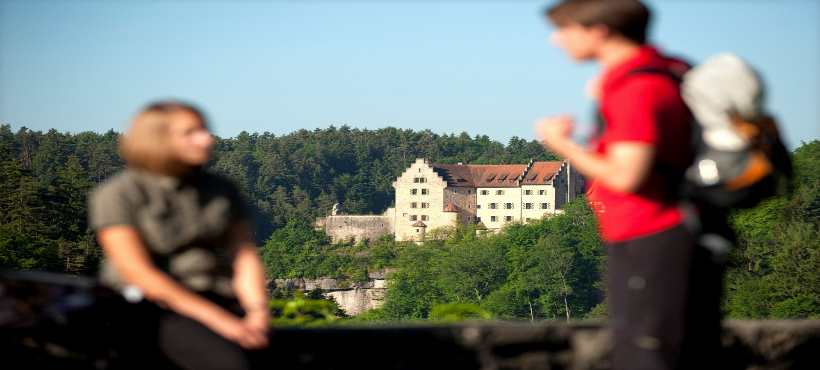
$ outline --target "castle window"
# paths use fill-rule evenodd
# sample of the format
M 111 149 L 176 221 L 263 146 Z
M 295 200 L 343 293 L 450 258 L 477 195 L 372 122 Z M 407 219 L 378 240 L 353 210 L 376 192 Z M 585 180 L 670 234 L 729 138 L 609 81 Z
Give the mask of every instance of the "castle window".
M 504 193 L 504 191 L 502 190 L 496 190 L 496 195 L 503 195 Z
M 418 189 L 411 189 L 411 195 L 416 195 L 418 191 Z
M 513 220 L 513 217 L 511 216 L 505 216 L 505 221 L 509 222 Z
M 525 203 L 524 206 L 525 209 L 533 209 L 533 203 Z
M 410 221 L 416 221 L 417 219 L 417 215 L 410 215 Z
M 427 195 L 429 193 L 428 190 L 429 189 L 421 189 L 421 194 L 423 195 Z
M 421 220 L 424 221 L 428 221 L 428 216 L 426 215 L 421 215 Z
M 548 209 L 549 207 L 549 203 L 541 203 L 541 209 Z
M 513 203 L 505 203 L 505 209 L 513 209 Z
M 496 222 L 497 220 L 497 216 L 491 216 L 490 219 L 491 222 Z
M 546 190 L 542 190 L 544 189 L 540 190 L 539 191 L 539 195 L 544 195 L 546 194 Z
M 415 208 L 413 209 L 417 208 L 418 204 L 417 202 L 413 202 L 410 204 L 411 208 Z
M 482 208 L 481 207 L 480 204 L 476 204 L 475 208 L 478 209 Z
M 429 203 L 423 202 L 421 204 L 421 208 L 429 208 Z
M 490 209 L 497 209 L 497 203 L 490 203 L 489 206 Z
M 524 191 L 525 195 L 532 195 L 532 190 L 526 190 Z
M 414 179 L 414 183 L 424 183 L 426 182 L 426 178 L 422 177 L 415 177 Z
M 487 190 L 481 190 L 480 193 L 482 195 L 488 195 L 489 193 L 489 191 Z

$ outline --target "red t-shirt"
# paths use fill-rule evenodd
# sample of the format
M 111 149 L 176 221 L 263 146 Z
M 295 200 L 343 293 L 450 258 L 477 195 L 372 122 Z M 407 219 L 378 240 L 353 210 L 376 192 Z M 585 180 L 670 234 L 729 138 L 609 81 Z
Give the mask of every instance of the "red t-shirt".
M 690 146 L 691 115 L 680 95 L 678 83 L 670 77 L 655 73 L 631 73 L 637 69 L 664 69 L 680 73 L 689 67 L 684 62 L 660 55 L 656 49 L 648 46 L 641 48 L 637 55 L 605 73 L 601 81 L 601 114 L 605 124 L 603 133 L 592 143 L 593 151 L 606 155 L 608 146 L 615 142 L 639 142 L 648 144 L 656 148 L 655 163 L 662 164 L 667 171 L 671 168 L 682 171 L 688 166 L 692 154 Z M 648 177 L 636 192 L 629 193 L 619 192 L 608 188 L 599 181 L 591 181 L 587 196 L 597 216 L 602 236 L 606 242 L 619 242 L 653 234 L 681 224 L 683 216 L 676 201 L 669 195 L 672 191 L 658 167 L 654 166 Z

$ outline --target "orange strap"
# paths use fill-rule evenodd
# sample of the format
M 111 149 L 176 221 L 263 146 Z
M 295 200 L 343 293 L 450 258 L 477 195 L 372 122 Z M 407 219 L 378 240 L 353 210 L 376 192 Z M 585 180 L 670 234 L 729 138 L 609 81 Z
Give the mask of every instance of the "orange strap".
M 753 151 L 745 168 L 741 174 L 727 182 L 726 185 L 729 190 L 736 190 L 753 184 L 772 172 L 772 166 L 769 160 L 759 151 Z

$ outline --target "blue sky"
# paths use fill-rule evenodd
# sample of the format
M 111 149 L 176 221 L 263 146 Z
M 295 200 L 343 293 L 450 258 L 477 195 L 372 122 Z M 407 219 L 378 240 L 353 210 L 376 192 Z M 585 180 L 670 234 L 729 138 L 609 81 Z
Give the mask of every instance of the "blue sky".
M 297 130 L 343 125 L 374 129 L 389 126 L 489 136 L 505 143 L 512 136 L 532 138 L 532 121 L 544 115 L 571 113 L 588 123 L 592 106 L 583 96 L 584 82 L 595 73 L 595 66 L 573 64 L 547 42 L 550 30 L 540 14 L 547 1 L 322 1 L 76 1 L 0 0 L 0 122 L 42 130 L 53 128 L 69 132 L 122 130 L 130 116 L 144 103 L 159 98 L 174 97 L 193 101 L 206 109 L 219 136 L 233 136 L 242 131 L 284 134 Z M 790 147 L 820 136 L 820 1 L 701 1 L 669 0 L 648 2 L 657 13 L 651 38 L 665 49 L 696 62 L 718 52 L 733 51 L 760 67 L 768 84 L 771 110 L 781 119 Z

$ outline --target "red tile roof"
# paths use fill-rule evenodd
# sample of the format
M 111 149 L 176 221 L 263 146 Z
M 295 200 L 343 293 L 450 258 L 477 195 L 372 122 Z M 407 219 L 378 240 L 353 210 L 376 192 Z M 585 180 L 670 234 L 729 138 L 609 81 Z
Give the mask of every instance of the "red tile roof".
M 534 162 L 532 168 L 528 169 L 528 164 L 478 165 L 446 164 L 432 164 L 433 169 L 446 181 L 449 187 L 518 187 L 520 179 L 522 184 L 540 184 L 552 178 L 560 168 L 561 162 L 554 161 L 550 162 Z
M 447 181 L 449 187 L 518 187 L 517 180 L 527 168 L 526 164 L 484 165 L 433 164 L 433 169 Z
M 521 183 L 524 185 L 534 185 L 543 184 L 552 179 L 560 170 L 562 162 L 558 161 L 551 161 L 547 162 L 534 162 L 532 166 Z

